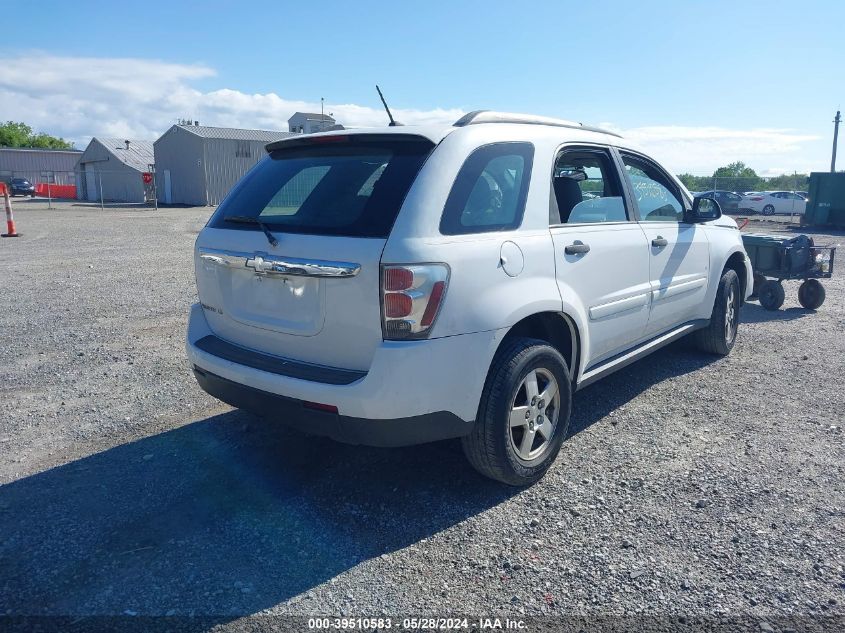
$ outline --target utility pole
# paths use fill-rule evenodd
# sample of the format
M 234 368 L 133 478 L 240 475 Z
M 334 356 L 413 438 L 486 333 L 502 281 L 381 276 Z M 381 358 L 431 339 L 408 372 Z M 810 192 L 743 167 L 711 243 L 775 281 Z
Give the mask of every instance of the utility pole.
M 838 109 L 834 121 L 835 125 L 834 132 L 832 152 L 831 169 L 830 168 L 831 173 L 835 173 L 836 161 L 837 145 L 839 126 L 841 119 L 841 114 Z

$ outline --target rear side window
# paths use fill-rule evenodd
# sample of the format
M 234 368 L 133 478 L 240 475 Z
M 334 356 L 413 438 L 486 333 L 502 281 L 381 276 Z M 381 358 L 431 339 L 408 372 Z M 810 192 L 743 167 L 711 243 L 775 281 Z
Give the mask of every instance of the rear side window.
M 230 229 L 261 230 L 256 220 L 274 231 L 326 235 L 384 238 L 388 236 L 406 195 L 433 146 L 429 140 L 418 137 L 372 137 L 362 136 L 338 136 L 334 142 L 320 142 L 317 136 L 314 144 L 276 150 L 251 171 L 232 191 L 211 219 L 210 227 Z
M 487 145 L 475 150 L 467 159 L 460 170 L 447 200 L 439 227 L 442 234 L 453 235 L 507 230 L 517 228 L 521 224 L 530 178 L 534 152 L 533 144 L 512 142 Z

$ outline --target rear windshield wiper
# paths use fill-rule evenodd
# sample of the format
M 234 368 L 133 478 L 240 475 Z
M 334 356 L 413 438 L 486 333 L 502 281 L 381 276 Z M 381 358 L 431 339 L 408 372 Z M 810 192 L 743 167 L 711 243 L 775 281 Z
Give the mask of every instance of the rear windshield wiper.
M 236 223 L 242 223 L 255 224 L 259 226 L 267 238 L 269 243 L 274 247 L 278 245 L 278 241 L 270 231 L 266 224 L 265 224 L 255 217 L 249 216 L 239 216 L 234 216 L 223 217 L 225 221 Z

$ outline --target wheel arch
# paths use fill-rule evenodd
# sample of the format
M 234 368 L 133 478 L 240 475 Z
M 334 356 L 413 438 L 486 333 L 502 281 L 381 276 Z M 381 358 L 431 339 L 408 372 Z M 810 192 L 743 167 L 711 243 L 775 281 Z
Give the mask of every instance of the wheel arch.
M 737 250 L 730 254 L 725 263 L 722 269 L 722 273 L 729 269 L 734 271 L 737 275 L 740 285 L 740 294 L 741 302 L 744 303 L 749 289 L 749 283 L 753 283 L 748 278 L 749 274 L 749 270 L 747 266 L 747 256 L 743 251 Z
M 523 318 L 512 326 L 500 342 L 496 353 L 511 340 L 522 337 L 543 340 L 559 351 L 566 362 L 574 386 L 578 379 L 581 353 L 581 336 L 576 321 L 566 313 L 546 311 L 535 313 Z

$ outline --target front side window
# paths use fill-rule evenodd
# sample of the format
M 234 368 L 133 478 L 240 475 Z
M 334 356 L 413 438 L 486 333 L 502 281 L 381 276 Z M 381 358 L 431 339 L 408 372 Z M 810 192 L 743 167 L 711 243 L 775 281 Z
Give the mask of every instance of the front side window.
M 440 225 L 441 234 L 453 235 L 507 230 L 517 228 L 522 220 L 533 160 L 534 149 L 532 144 L 512 142 L 487 145 L 475 150 L 467 159 L 459 172 L 446 203 Z
M 645 222 L 682 222 L 684 215 L 684 205 L 674 183 L 660 170 L 648 161 L 632 156 L 624 154 L 622 156 L 626 171 L 638 210 L 640 221 Z
M 628 221 L 627 214 L 617 171 L 607 150 L 591 149 L 573 149 L 564 151 L 555 163 L 553 179 L 553 199 L 558 209 L 550 211 L 550 224 L 572 224 Z

